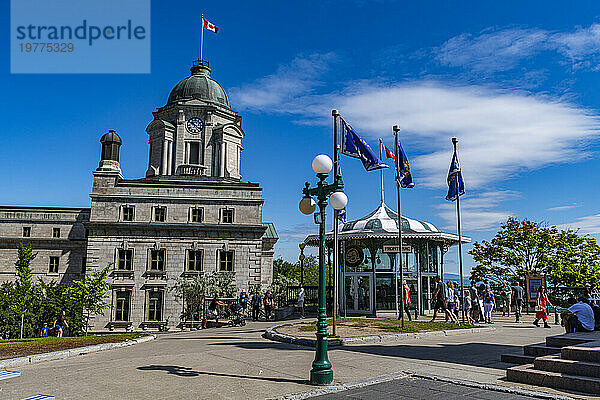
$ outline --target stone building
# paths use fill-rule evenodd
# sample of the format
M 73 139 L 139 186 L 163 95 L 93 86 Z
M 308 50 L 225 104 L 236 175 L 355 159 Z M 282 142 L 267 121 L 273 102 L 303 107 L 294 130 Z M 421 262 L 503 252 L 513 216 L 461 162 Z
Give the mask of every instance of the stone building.
M 13 279 L 17 243 L 24 241 L 31 243 L 39 255 L 32 266 L 35 274 L 45 279 L 70 280 L 111 264 L 110 309 L 92 319 L 92 329 L 98 331 L 110 329 L 152 329 L 181 326 L 180 316 L 183 306 L 170 290 L 176 278 L 182 278 L 213 271 L 234 271 L 238 287 L 246 288 L 251 284 L 269 285 L 272 280 L 273 248 L 278 238 L 273 225 L 262 221 L 263 191 L 257 183 L 242 182 L 240 172 L 243 132 L 240 116 L 231 109 L 226 92 L 210 76 L 211 71 L 206 62 L 195 62 L 191 69 L 191 75 L 177 84 L 170 93 L 167 103 L 153 112 L 154 118 L 145 131 L 149 134 L 149 157 L 146 178 L 125 180 L 120 169 L 119 152 L 122 141 L 116 132 L 110 131 L 101 138 L 102 149 L 99 167 L 94 170 L 90 209 L 0 207 L 0 254 L 3 279 Z

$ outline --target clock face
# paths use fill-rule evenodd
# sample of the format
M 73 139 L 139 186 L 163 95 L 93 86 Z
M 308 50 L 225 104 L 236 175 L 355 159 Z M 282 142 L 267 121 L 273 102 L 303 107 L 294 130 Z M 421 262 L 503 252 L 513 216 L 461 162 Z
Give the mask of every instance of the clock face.
M 200 118 L 196 117 L 192 117 L 187 121 L 186 126 L 187 131 L 194 134 L 197 134 L 202 132 L 204 128 L 204 121 Z

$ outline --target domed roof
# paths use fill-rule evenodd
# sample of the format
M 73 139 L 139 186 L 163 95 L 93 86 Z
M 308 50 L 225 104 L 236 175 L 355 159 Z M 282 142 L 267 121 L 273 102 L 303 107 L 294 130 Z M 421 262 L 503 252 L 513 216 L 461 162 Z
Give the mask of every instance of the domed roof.
M 398 232 L 398 214 L 388 207 L 382 202 L 378 208 L 370 214 L 358 220 L 346 222 L 341 229 L 341 233 L 350 232 L 359 232 L 388 233 Z M 409 233 L 435 233 L 440 232 L 437 227 L 430 223 L 411 219 L 402 216 L 402 232 Z
M 100 140 L 101 143 L 116 143 L 120 145 L 122 144 L 122 141 L 118 134 L 113 130 L 110 130 L 110 131 L 103 135 Z
M 181 100 L 185 100 L 196 99 L 222 106 L 230 109 L 230 107 L 227 95 L 222 87 L 217 82 L 210 78 L 210 68 L 201 62 L 195 62 L 191 69 L 191 75 L 181 81 L 174 87 L 169 96 L 167 104 L 171 104 Z

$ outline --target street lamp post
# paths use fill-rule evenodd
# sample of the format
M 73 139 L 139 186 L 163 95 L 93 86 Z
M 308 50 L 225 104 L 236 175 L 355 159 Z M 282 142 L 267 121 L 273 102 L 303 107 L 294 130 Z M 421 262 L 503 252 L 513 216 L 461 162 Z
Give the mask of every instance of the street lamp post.
M 299 257 L 300 263 L 300 270 L 301 268 L 300 275 L 300 282 L 303 287 L 303 275 L 304 277 L 303 270 L 303 264 L 305 257 L 305 256 L 303 252 L 306 245 L 306 243 L 302 242 L 303 243 L 299 243 L 300 252 L 301 252 Z
M 341 177 L 336 174 L 332 184 L 327 184 L 326 179 L 333 166 L 332 160 L 327 155 L 319 155 L 312 161 L 312 166 L 319 179 L 316 187 L 311 188 L 307 181 L 303 190 L 304 196 L 299 205 L 300 211 L 307 215 L 313 213 L 318 205 L 319 210 L 315 215 L 315 223 L 319 224 L 319 261 L 318 292 L 318 308 L 316 352 L 310 375 L 310 383 L 316 385 L 329 385 L 333 380 L 333 374 L 332 365 L 327 356 L 327 343 L 326 286 L 325 251 L 325 212 L 328 202 L 336 210 L 344 209 L 348 200 L 343 191 L 344 186 Z M 312 196 L 317 198 L 316 204 Z

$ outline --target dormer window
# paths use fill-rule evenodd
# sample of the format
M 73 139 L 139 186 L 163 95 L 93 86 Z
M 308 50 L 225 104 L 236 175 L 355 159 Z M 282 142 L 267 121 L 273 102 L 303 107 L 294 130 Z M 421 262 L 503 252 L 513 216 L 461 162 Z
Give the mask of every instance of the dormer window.
M 61 234 L 60 236 L 60 228 L 53 228 L 53 230 L 52 237 L 55 238 L 60 238 Z

